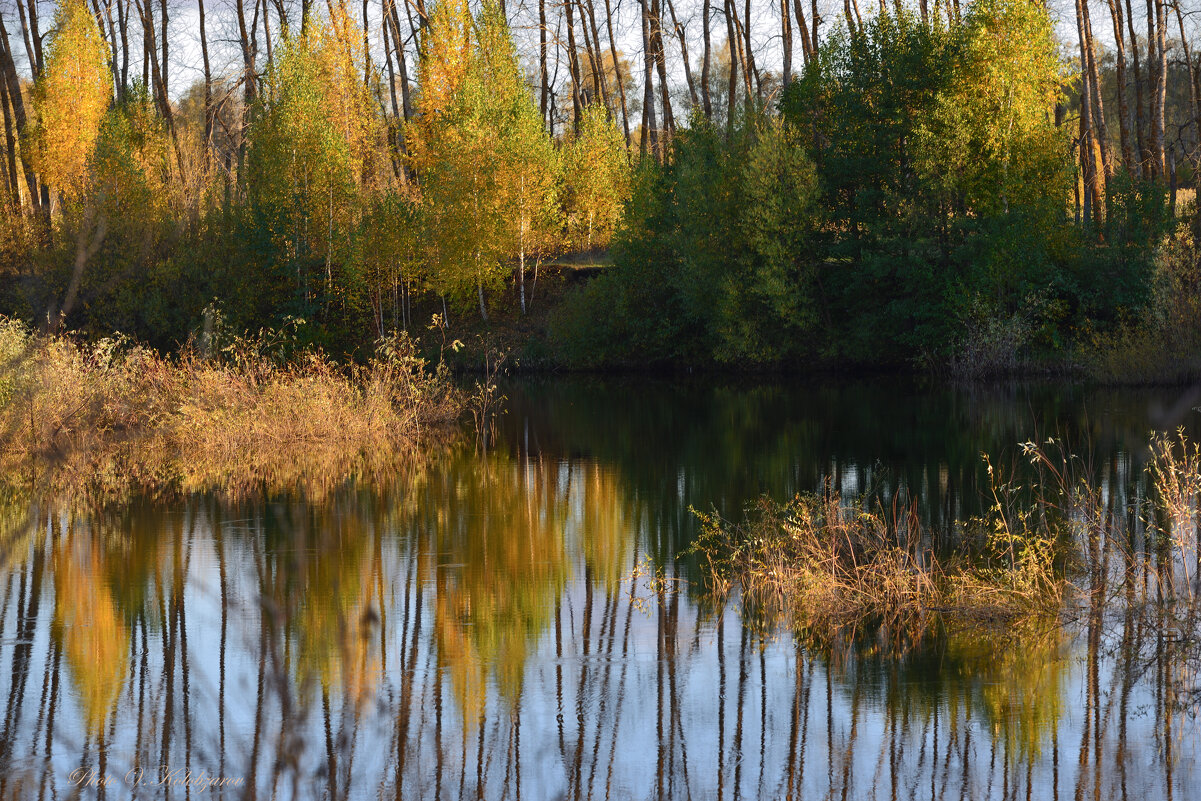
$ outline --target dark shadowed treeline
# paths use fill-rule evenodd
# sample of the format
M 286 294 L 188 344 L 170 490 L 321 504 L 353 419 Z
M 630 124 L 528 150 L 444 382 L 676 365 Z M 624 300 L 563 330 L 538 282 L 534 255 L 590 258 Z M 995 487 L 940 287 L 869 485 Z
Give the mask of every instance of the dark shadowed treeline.
M 1176 0 L 1077 2 L 1072 10 L 1024 0 L 860 4 L 856 2 L 542 2 L 237 0 L 221 7 L 136 0 L 15 0 L 0 9 L 0 96 L 5 134 L 0 144 L 0 310 L 52 330 L 66 327 L 100 337 L 117 329 L 161 348 L 173 348 L 214 320 L 233 332 L 302 322 L 303 340 L 340 354 L 356 354 L 389 331 L 425 328 L 433 312 L 456 327 L 530 314 L 539 271 L 548 260 L 580 252 L 613 268 L 551 316 L 549 358 L 565 365 L 915 363 L 975 374 L 1056 365 L 1112 378 L 1172 378 L 1188 372 L 1197 312 L 1196 201 L 1201 70 L 1195 12 Z

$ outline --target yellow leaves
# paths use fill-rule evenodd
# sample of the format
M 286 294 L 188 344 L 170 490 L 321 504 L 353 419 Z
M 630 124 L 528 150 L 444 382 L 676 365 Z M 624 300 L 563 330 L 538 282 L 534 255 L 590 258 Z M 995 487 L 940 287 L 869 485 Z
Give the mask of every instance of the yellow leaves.
M 102 121 L 111 103 L 111 79 L 104 42 L 85 0 L 66 0 L 55 15 L 57 32 L 51 42 L 44 71 L 35 88 L 34 98 L 38 119 L 32 135 L 31 159 L 45 182 L 64 195 L 71 196 L 82 191 L 87 179 L 89 162 L 94 152 Z
M 78 691 L 88 731 L 99 732 L 120 694 L 129 650 L 129 633 L 105 579 L 106 575 L 98 544 L 77 536 L 72 543 L 57 546 L 55 556 L 55 630 L 59 636 Z
M 573 246 L 585 249 L 607 246 L 631 191 L 631 176 L 624 138 L 602 106 L 592 105 L 584 112 L 578 135 L 566 145 L 564 177 L 568 206 L 568 226 Z

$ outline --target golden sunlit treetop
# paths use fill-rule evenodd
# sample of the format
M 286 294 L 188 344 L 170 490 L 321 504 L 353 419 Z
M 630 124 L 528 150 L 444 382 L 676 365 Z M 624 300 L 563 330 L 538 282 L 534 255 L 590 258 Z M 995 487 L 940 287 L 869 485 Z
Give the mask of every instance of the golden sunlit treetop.
M 34 98 L 38 117 L 37 124 L 31 135 L 32 143 L 31 154 L 44 182 L 62 194 L 71 195 L 82 191 L 103 119 L 112 102 L 112 83 L 105 44 L 86 0 L 65 0 L 56 13 L 56 32 L 51 40 L 44 70 L 35 87 Z

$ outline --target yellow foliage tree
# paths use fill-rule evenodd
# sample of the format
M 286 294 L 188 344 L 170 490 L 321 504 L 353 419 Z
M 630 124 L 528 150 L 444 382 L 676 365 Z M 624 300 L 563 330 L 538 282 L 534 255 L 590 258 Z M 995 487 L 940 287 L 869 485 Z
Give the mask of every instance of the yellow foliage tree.
M 35 86 L 34 94 L 37 122 L 31 134 L 31 161 L 45 182 L 63 196 L 72 196 L 84 190 L 89 164 L 95 149 L 102 123 L 112 101 L 112 83 L 104 41 L 85 0 L 64 0 L 56 14 L 55 34 L 51 40 L 43 71 Z
M 631 187 L 631 176 L 624 138 L 603 107 L 593 104 L 587 108 L 581 120 L 579 132 L 565 147 L 564 164 L 565 197 L 569 240 L 572 247 L 585 250 L 608 247 Z

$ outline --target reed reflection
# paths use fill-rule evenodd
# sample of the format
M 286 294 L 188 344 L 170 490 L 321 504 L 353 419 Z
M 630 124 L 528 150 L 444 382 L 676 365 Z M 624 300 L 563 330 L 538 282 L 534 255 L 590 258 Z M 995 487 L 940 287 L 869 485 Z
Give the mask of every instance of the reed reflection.
M 1192 578 L 1139 520 L 1140 471 L 1119 447 L 1102 457 L 1103 514 L 1129 522 L 1122 536 L 1085 543 L 1099 568 L 1086 575 L 1084 602 L 1059 620 L 998 635 L 984 626 L 939 627 L 902 649 L 893 638 L 865 628 L 836 646 L 744 628 L 736 599 L 721 610 L 703 606 L 688 580 L 697 567 L 676 557 L 688 527 L 686 506 L 723 494 L 734 507 L 759 487 L 727 482 L 699 451 L 646 442 L 651 468 L 639 462 L 637 437 L 622 446 L 563 421 L 575 408 L 556 405 L 538 420 L 506 419 L 496 448 L 454 452 L 381 485 L 340 484 L 307 498 L 302 492 L 253 498 L 200 495 L 111 506 L 12 496 L 13 555 L 0 580 L 0 683 L 5 705 L 0 727 L 0 798 L 200 798 L 199 786 L 158 781 L 158 767 L 239 781 L 202 790 L 213 798 L 835 798 L 1189 798 L 1197 784 L 1197 651 L 1192 606 L 1140 604 L 1139 597 L 1186 596 Z M 1164 522 L 1179 540 L 1195 540 L 1194 515 Z M 107 786 L 77 785 L 71 775 L 81 768 L 113 779 Z M 925 481 L 929 509 L 945 507 L 937 480 Z M 133 769 L 157 780 L 132 788 L 123 779 Z M 947 456 L 912 471 L 935 478 Z

